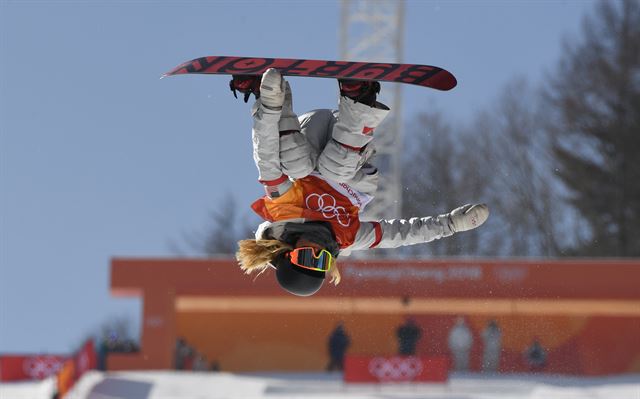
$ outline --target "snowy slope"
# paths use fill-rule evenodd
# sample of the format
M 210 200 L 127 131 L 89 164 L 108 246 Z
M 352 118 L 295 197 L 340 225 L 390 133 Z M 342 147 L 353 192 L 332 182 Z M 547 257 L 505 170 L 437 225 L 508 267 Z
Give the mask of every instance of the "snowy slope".
M 593 378 L 551 376 L 454 374 L 447 384 L 394 384 L 380 385 L 366 384 L 348 385 L 343 383 L 340 374 L 298 373 L 270 373 L 252 374 L 208 373 L 163 371 L 104 373 L 94 371 L 86 374 L 66 398 L 73 399 L 114 399 L 118 398 L 137 399 L 229 399 L 233 398 L 254 399 L 268 398 L 279 399 L 309 398 L 314 399 L 335 399 L 339 398 L 358 399 L 574 399 L 640 399 L 640 375 Z M 0 384 L 0 399 L 44 398 L 51 399 L 46 394 L 46 382 L 25 384 Z
M 0 399 L 51 399 L 56 391 L 56 381 L 55 377 L 51 377 L 41 381 L 16 382 L 8 383 L 0 383 Z

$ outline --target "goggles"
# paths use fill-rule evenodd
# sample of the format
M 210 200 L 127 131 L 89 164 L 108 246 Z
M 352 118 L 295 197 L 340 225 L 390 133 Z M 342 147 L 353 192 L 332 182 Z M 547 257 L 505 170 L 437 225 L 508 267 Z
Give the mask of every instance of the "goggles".
M 291 250 L 288 254 L 289 259 L 292 264 L 304 268 L 317 271 L 327 272 L 335 261 L 333 255 L 325 249 L 323 249 L 318 252 L 313 247 L 302 247 Z

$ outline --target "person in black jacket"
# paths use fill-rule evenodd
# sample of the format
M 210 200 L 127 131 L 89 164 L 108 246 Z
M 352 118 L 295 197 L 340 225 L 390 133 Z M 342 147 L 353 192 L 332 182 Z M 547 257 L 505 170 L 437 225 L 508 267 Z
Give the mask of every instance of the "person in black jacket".
M 411 356 L 415 355 L 417 343 L 420 339 L 422 334 L 422 330 L 415 322 L 414 318 L 407 318 L 404 324 L 399 327 L 396 332 L 398 343 L 398 351 L 399 355 L 407 356 Z
M 534 339 L 530 347 L 526 349 L 524 354 L 525 360 L 529 366 L 531 372 L 536 372 L 543 371 L 547 364 L 547 353 L 546 351 L 540 342 L 538 337 L 534 337 Z
M 344 358 L 346 351 L 350 345 L 350 340 L 345 331 L 343 323 L 341 321 L 336 327 L 329 337 L 328 344 L 328 348 L 330 360 L 327 366 L 327 371 L 337 370 L 342 371 L 344 366 Z

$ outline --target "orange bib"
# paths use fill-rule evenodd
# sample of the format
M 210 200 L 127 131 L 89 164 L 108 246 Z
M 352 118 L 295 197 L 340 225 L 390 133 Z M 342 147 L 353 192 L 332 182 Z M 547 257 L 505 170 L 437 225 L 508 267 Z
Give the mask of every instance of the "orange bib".
M 339 184 L 326 181 L 319 174 L 315 173 L 304 178 L 294 181 L 292 186 L 283 196 L 271 199 L 265 196 L 252 203 L 252 209 L 265 220 L 272 222 L 301 218 L 311 221 L 324 221 L 330 223 L 340 248 L 345 248 L 353 244 L 360 225 L 358 213 L 373 198 L 353 189 L 344 183 Z

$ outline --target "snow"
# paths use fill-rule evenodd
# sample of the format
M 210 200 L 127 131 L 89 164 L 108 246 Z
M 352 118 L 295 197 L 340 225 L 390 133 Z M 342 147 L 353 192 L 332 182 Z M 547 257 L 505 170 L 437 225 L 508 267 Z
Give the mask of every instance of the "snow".
M 510 375 L 453 374 L 447 384 L 345 384 L 339 373 L 265 373 L 243 374 L 198 372 L 160 371 L 117 372 L 107 373 L 92 371 L 86 373 L 66 397 L 70 399 L 114 399 L 118 398 L 145 399 L 228 399 L 235 398 L 258 399 L 264 398 L 281 399 L 307 398 L 314 399 L 335 399 L 339 398 L 358 399 L 559 399 L 640 399 L 640 375 L 628 375 L 605 377 L 581 377 L 528 375 L 524 374 Z M 0 399 L 50 399 L 55 386 L 55 380 L 47 380 L 39 382 L 0 384 Z
M 28 381 L 22 382 L 0 383 L 0 399 L 38 399 L 42 398 L 51 399 L 56 391 L 57 390 L 57 386 L 55 377 L 50 377 L 41 381 Z

